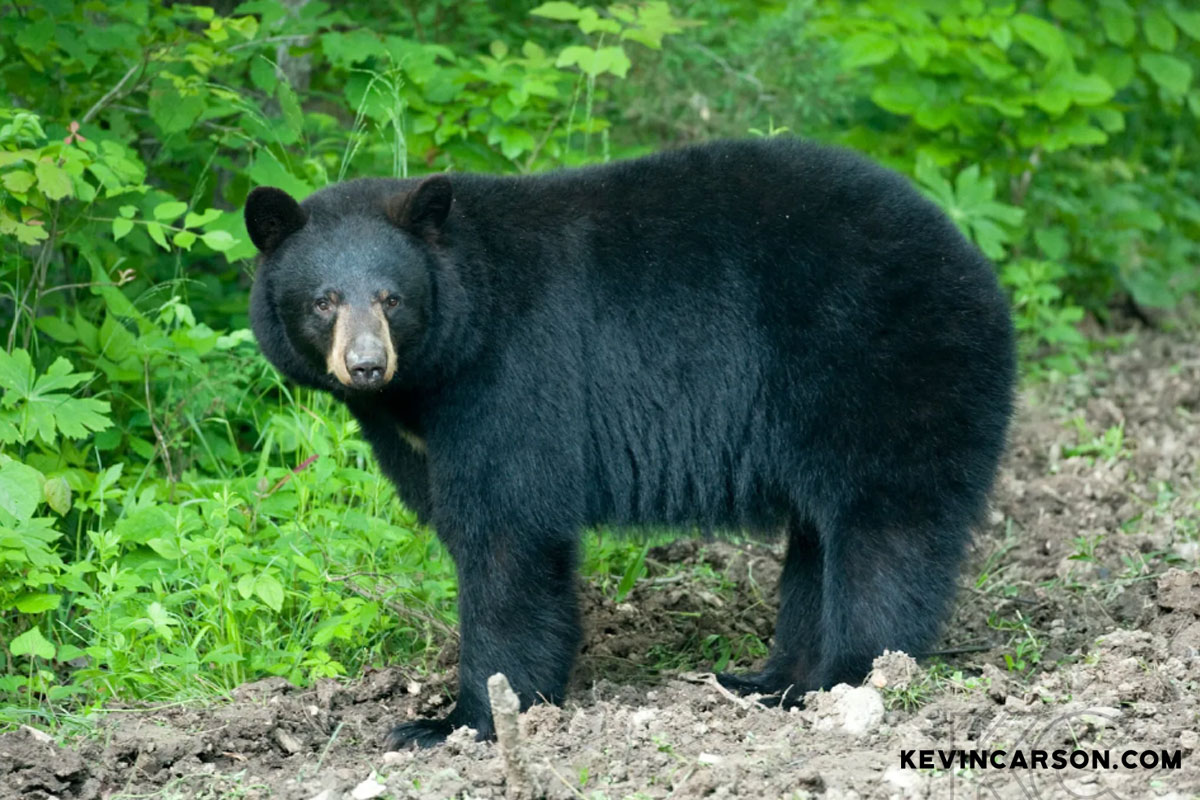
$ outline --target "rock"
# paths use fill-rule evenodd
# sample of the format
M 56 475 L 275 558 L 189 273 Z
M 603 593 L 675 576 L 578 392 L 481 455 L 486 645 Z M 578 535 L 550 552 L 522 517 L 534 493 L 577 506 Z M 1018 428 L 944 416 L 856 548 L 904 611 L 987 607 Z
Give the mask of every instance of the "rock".
M 28 725 L 23 724 L 18 727 L 22 731 L 35 741 L 42 744 L 53 744 L 54 740 L 52 736 L 38 729 L 32 727 Z
M 1200 615 L 1200 572 L 1173 568 L 1160 575 L 1157 584 L 1157 602 L 1162 608 L 1179 611 L 1188 611 Z
M 274 738 L 283 750 L 289 754 L 295 754 L 301 752 L 304 748 L 303 743 L 296 737 L 290 733 L 280 728 L 276 728 L 273 733 Z
M 373 778 L 368 778 L 357 785 L 351 792 L 351 797 L 355 800 L 372 800 L 384 794 L 387 790 L 386 786 L 378 782 Z
M 886 770 L 883 776 L 883 781 L 887 784 L 900 790 L 906 794 L 915 792 L 918 786 L 919 778 L 917 774 L 912 771 L 904 770 L 897 766 L 892 766 Z
M 922 674 L 922 670 L 914 659 L 906 653 L 899 651 L 885 651 L 882 655 L 876 658 L 873 663 L 873 668 L 868 681 L 871 685 L 877 688 L 891 687 L 895 689 L 904 689 L 910 686 Z
M 809 693 L 808 700 L 817 718 L 814 727 L 818 730 L 833 730 L 858 737 L 877 728 L 882 721 L 885 713 L 882 697 L 876 689 L 869 687 L 851 687 L 846 684 L 837 684 L 827 693 Z

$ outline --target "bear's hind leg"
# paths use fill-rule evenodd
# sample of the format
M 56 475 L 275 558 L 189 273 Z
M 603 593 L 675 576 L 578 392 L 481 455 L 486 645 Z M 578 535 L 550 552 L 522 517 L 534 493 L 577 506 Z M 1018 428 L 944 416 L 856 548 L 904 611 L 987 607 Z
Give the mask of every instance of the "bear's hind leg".
M 776 704 L 792 705 L 800 702 L 805 692 L 815 687 L 814 678 L 820 663 L 822 610 L 823 560 L 818 531 L 811 522 L 804 520 L 791 523 L 785 562 L 779 585 L 780 604 L 771 655 L 761 672 L 744 674 L 719 674 L 718 678 L 724 687 L 742 694 L 759 694 L 773 697 Z
M 969 525 L 943 521 L 902 525 L 875 512 L 869 518 L 823 530 L 824 579 L 821 627 L 822 657 L 814 676 L 820 689 L 840 683 L 858 684 L 867 676 L 874 659 L 886 650 L 903 651 L 918 658 L 935 638 L 955 591 L 959 566 L 969 534 Z

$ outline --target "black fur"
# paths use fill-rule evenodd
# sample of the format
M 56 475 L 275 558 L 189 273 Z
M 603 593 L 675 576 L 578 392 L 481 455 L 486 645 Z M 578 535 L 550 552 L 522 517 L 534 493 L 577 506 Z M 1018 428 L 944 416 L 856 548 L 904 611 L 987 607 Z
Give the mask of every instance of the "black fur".
M 861 678 L 884 648 L 921 652 L 931 641 L 947 608 L 971 526 L 981 512 L 1005 441 L 1014 379 L 1013 329 L 990 265 L 908 181 L 851 153 L 792 140 L 716 143 L 629 161 L 532 177 L 440 176 L 426 181 L 363 179 L 329 187 L 304 201 L 305 225 L 266 249 L 252 295 L 253 326 L 267 356 L 286 376 L 344 397 L 402 499 L 433 525 L 458 564 L 462 637 L 459 702 L 447 719 L 410 722 L 393 731 L 393 743 L 434 743 L 457 724 L 492 733 L 484 681 L 494 672 L 504 672 L 524 703 L 561 699 L 580 637 L 575 578 L 580 529 L 599 523 L 788 533 L 774 651 L 761 674 L 722 677 L 734 689 L 790 695 Z M 389 318 L 399 367 L 389 386 L 372 394 L 353 393 L 326 375 L 321 328 L 312 322 L 311 297 L 326 286 L 349 292 L 395 291 L 404 301 Z M 247 214 L 253 240 L 288 224 Z M 424 441 L 414 448 L 400 429 Z

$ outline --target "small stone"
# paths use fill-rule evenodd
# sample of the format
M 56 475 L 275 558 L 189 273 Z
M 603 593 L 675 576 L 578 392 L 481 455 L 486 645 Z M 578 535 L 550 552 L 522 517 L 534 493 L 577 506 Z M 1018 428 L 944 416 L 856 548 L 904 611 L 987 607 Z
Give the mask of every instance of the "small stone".
M 385 785 L 379 783 L 373 778 L 368 778 L 356 786 L 351 793 L 352 800 L 372 800 L 384 794 L 387 789 Z
M 42 731 L 27 725 L 22 724 L 19 728 L 36 741 L 43 744 L 51 744 L 55 741 L 52 736 Z
M 1097 706 L 1090 709 L 1086 712 L 1080 715 L 1079 719 L 1084 722 L 1098 729 L 1102 729 L 1111 724 L 1122 716 L 1122 712 L 1119 708 L 1111 707 Z
M 411 695 L 416 695 L 420 693 L 423 687 L 421 683 L 414 680 L 412 680 L 407 683 L 405 688 L 407 693 Z
M 657 711 L 652 708 L 647 708 L 643 707 L 636 710 L 632 716 L 632 724 L 636 727 L 646 727 L 657 715 Z
M 882 721 L 884 714 L 884 704 L 878 691 L 869 687 L 857 687 L 845 692 L 838 702 L 838 710 L 841 718 L 840 725 L 842 731 L 851 735 L 861 735 L 877 727 Z
M 303 743 L 296 737 L 290 733 L 280 728 L 276 728 L 273 733 L 275 739 L 282 749 L 289 754 L 295 754 L 301 752 L 304 748 Z
M 1176 555 L 1185 561 L 1192 562 L 1200 561 L 1200 542 L 1192 541 L 1179 541 L 1174 544 L 1173 549 Z
M 916 790 L 919 778 L 914 772 L 904 770 L 897 766 L 892 766 L 884 773 L 883 778 L 884 782 L 904 791 Z
M 326 789 L 313 796 L 310 800 L 336 800 L 340 793 L 335 794 L 333 790 L 329 789 Z
M 381 758 L 383 765 L 388 766 L 394 766 L 413 760 L 414 751 L 410 750 L 402 751 L 388 751 L 383 754 Z
M 1179 741 L 1182 748 L 1195 750 L 1200 743 L 1200 733 L 1194 730 L 1182 730 L 1179 735 Z
M 874 660 L 872 672 L 869 677 L 869 683 L 876 688 L 882 688 L 889 686 L 898 689 L 905 689 L 912 685 L 921 674 L 921 669 L 915 660 L 907 654 L 901 651 L 886 651 Z
M 715 765 L 721 763 L 723 759 L 723 757 L 719 755 L 710 753 L 700 753 L 696 760 L 700 763 L 708 765 Z

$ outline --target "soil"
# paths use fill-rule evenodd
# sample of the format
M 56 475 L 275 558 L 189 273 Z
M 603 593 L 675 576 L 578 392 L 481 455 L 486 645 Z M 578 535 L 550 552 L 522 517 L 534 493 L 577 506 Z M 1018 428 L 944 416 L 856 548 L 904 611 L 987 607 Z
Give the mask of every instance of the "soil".
M 987 522 L 978 533 L 954 612 L 934 655 L 887 654 L 864 686 L 809 695 L 803 707 L 784 712 L 725 694 L 700 667 L 727 660 L 733 668 L 751 667 L 771 634 L 780 551 L 769 545 L 682 541 L 649 552 L 649 573 L 618 603 L 614 591 L 584 586 L 589 632 L 566 706 L 536 707 L 522 716 L 515 756 L 505 761 L 496 745 L 459 730 L 445 746 L 427 751 L 384 752 L 383 737 L 391 724 L 448 708 L 454 673 L 420 674 L 400 666 L 300 690 L 277 678 L 246 685 L 221 704 L 107 710 L 90 735 L 62 745 L 29 727 L 0 736 L 0 799 L 235 798 L 329 799 L 549 797 L 553 798 L 1200 797 L 1200 424 L 1200 341 L 1193 335 L 1153 333 L 1102 355 L 1081 375 L 1025 391 Z M 1004 750 L 1007 759 L 1041 750 L 1069 753 L 1077 748 L 1109 755 L 1110 765 L 1020 770 L 918 761 L 921 751 Z M 1119 761 L 1125 752 L 1159 754 L 1159 764 L 1128 768 Z M 1178 767 L 1162 766 L 1161 754 L 1181 757 Z

